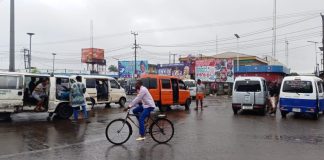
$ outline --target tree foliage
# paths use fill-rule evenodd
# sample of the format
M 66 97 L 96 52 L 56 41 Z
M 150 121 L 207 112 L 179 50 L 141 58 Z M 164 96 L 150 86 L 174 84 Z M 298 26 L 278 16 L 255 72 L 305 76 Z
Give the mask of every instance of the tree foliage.
M 110 65 L 108 68 L 109 71 L 112 72 L 118 72 L 118 68 L 114 65 Z

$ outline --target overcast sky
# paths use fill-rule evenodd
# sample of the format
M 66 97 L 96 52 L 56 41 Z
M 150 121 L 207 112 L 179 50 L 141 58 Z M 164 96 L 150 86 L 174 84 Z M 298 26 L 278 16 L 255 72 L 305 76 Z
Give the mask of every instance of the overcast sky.
M 90 46 L 90 21 L 93 19 L 94 47 L 105 49 L 105 56 L 109 64 L 118 64 L 116 59 L 125 60 L 133 60 L 133 53 L 132 46 L 134 38 L 130 31 L 138 32 L 138 42 L 141 46 L 138 52 L 138 59 L 147 60 L 151 63 L 169 63 L 169 52 L 177 54 L 177 58 L 190 54 L 195 55 L 199 54 L 212 55 L 228 51 L 238 51 L 247 54 L 260 56 L 271 55 L 273 0 L 160 0 L 15 0 L 16 29 L 16 68 L 23 68 L 23 54 L 19 51 L 29 47 L 29 38 L 25 32 L 32 32 L 36 34 L 32 39 L 32 66 L 49 69 L 52 64 L 52 52 L 57 53 L 56 68 L 65 69 L 82 69 L 86 66 L 80 64 L 81 48 L 86 48 Z M 278 37 L 276 58 L 281 62 L 286 64 L 285 47 L 285 38 L 289 44 L 289 66 L 293 71 L 302 72 L 313 72 L 315 65 L 315 56 L 314 45 L 306 41 L 316 41 L 321 42 L 322 33 L 320 12 L 324 12 L 324 0 L 282 0 L 277 2 L 278 26 L 277 33 Z M 0 69 L 7 69 L 9 58 L 9 22 L 10 0 L 0 0 Z M 235 34 L 240 35 L 239 44 L 237 49 Z M 318 52 L 318 63 L 322 56 Z

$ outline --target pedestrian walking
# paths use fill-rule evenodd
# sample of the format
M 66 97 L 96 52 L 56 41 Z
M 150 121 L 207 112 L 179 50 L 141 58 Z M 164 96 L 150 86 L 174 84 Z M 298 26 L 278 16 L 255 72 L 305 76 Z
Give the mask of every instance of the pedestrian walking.
M 278 83 L 274 82 L 270 84 L 269 89 L 269 93 L 270 109 L 269 114 L 275 114 L 277 109 L 278 95 L 279 97 L 280 88 Z
M 205 90 L 205 87 L 202 83 L 200 79 L 197 80 L 196 95 L 196 106 L 195 110 L 198 110 L 199 103 L 200 101 L 201 109 L 202 111 L 203 109 L 203 102 Z
M 71 102 L 73 110 L 74 121 L 77 121 L 78 119 L 78 113 L 80 106 L 82 107 L 83 115 L 86 120 L 88 117 L 86 107 L 86 103 L 84 95 L 86 90 L 86 89 L 85 85 L 80 81 L 82 81 L 82 77 L 81 76 L 77 76 L 76 78 L 77 82 L 73 83 L 71 87 Z

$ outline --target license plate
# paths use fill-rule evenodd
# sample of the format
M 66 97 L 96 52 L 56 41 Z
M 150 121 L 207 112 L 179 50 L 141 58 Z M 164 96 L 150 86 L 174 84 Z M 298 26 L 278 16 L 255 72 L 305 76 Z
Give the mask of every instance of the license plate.
M 242 109 L 245 110 L 252 110 L 253 108 L 253 106 L 242 106 Z
M 295 112 L 301 112 L 301 109 L 299 108 L 293 108 L 292 111 Z
M 245 97 L 245 101 L 248 102 L 250 101 L 250 95 L 246 95 Z

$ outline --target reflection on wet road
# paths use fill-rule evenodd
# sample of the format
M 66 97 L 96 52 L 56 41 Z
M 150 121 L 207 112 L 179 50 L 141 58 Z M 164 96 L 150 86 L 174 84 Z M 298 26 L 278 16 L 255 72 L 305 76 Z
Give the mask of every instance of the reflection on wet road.
M 172 140 L 167 144 L 158 144 L 149 137 L 143 142 L 136 142 L 135 139 L 138 135 L 138 128 L 132 127 L 135 131 L 128 142 L 120 146 L 115 146 L 109 143 L 105 137 L 105 127 L 111 120 L 125 116 L 121 108 L 116 105 L 111 108 L 97 107 L 91 114 L 90 123 L 80 122 L 75 124 L 68 120 L 54 120 L 50 122 L 45 121 L 47 114 L 32 114 L 26 113 L 13 115 L 13 122 L 0 122 L 0 159 L 49 159 L 100 159 L 119 160 L 130 159 L 134 160 L 153 159 L 161 159 L 165 160 L 178 159 L 224 159 L 228 160 L 239 159 L 253 159 L 257 160 L 278 159 L 288 160 L 293 159 L 323 159 L 324 154 L 323 150 L 324 146 L 324 115 L 317 122 L 308 118 L 290 116 L 286 119 L 281 119 L 278 112 L 276 117 L 272 116 L 261 116 L 251 113 L 244 113 L 234 116 L 231 109 L 231 100 L 226 97 L 208 97 L 206 101 L 207 106 L 202 112 L 193 110 L 195 104 L 192 103 L 190 111 L 185 111 L 183 106 L 173 106 L 173 110 L 168 113 L 168 118 L 173 121 L 175 128 L 175 134 Z

